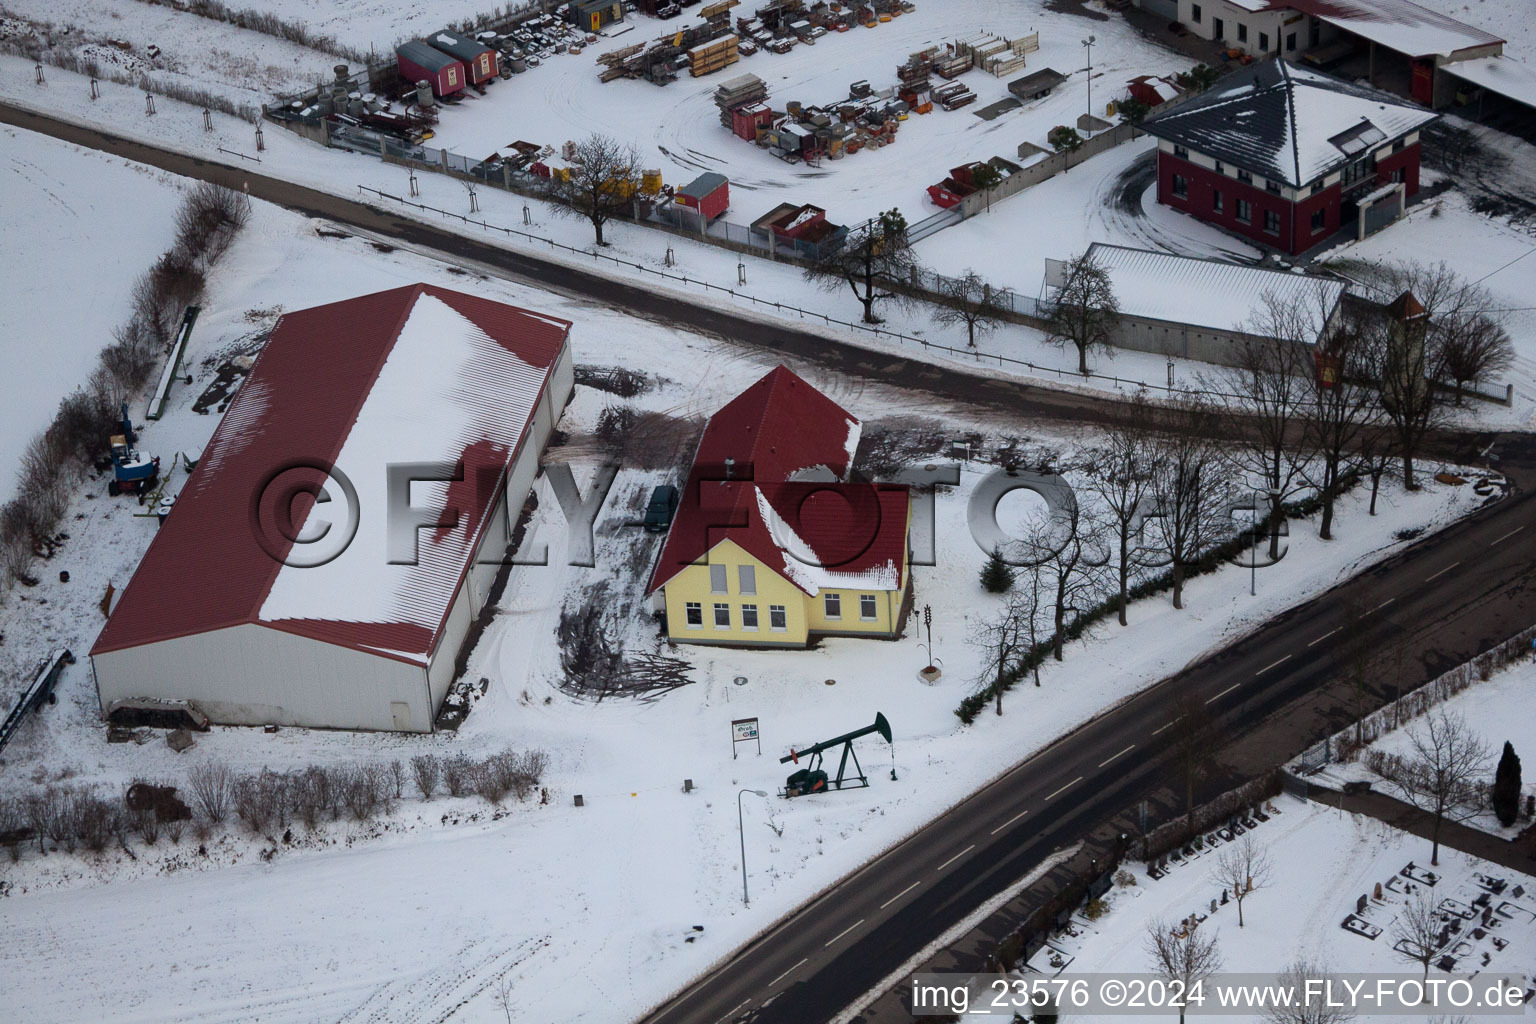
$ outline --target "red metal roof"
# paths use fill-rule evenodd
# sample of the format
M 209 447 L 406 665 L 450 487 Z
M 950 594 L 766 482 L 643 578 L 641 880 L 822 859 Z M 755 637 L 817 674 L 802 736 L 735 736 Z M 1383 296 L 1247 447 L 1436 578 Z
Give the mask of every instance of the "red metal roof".
M 360 424 L 360 415 L 419 300 L 429 296 L 463 320 L 490 351 L 504 350 L 503 360 L 540 375 L 540 392 L 566 343 L 570 322 L 458 292 L 417 283 L 283 315 L 224 417 L 92 649 L 92 655 L 243 624 L 258 624 L 338 645 L 418 662 L 431 653 L 441 632 L 451 601 L 494 505 L 497 491 L 528 427 L 524 404 L 493 388 L 495 366 L 483 380 L 422 379 L 423 402 L 473 407 L 489 420 L 518 407 L 518 416 L 494 437 L 465 437 L 437 457 L 462 460 L 466 483 L 449 485 L 445 507 L 462 510 L 457 543 L 434 553 L 448 557 L 431 568 L 436 586 L 417 587 L 408 596 L 413 615 L 368 620 L 337 609 L 337 618 L 262 616 L 262 608 L 283 566 L 259 541 L 259 515 L 271 516 L 280 503 L 264 490 L 274 473 L 301 460 L 331 465 Z M 385 473 L 380 464 L 340 468 L 353 475 Z M 320 470 L 302 470 L 291 478 L 317 484 L 325 478 Z M 298 519 L 308 512 L 307 498 L 293 504 Z M 292 546 L 279 538 L 277 555 L 287 555 Z M 382 516 L 382 510 L 364 508 L 362 515 Z
M 860 428 L 859 421 L 786 367 L 780 365 L 719 410 L 706 427 L 675 517 L 648 590 L 654 592 L 687 566 L 703 562 L 709 550 L 727 538 L 813 596 L 822 587 L 900 588 L 904 583 L 908 496 L 906 486 L 846 483 Z

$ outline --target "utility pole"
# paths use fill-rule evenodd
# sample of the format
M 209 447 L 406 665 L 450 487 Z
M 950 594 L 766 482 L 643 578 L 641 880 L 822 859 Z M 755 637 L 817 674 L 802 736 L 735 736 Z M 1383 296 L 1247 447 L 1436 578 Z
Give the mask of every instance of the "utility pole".
M 1086 39 L 1082 40 L 1082 45 L 1084 45 L 1087 51 L 1087 95 L 1088 107 L 1087 111 L 1090 117 L 1093 115 L 1093 108 L 1091 96 L 1091 47 L 1096 41 L 1095 35 L 1089 35 Z
M 744 906 L 749 906 L 748 886 L 745 855 L 744 828 L 742 806 L 742 797 L 748 793 L 761 797 L 768 797 L 768 792 L 759 790 L 743 789 L 738 792 L 738 822 L 741 847 L 743 894 L 743 900 Z

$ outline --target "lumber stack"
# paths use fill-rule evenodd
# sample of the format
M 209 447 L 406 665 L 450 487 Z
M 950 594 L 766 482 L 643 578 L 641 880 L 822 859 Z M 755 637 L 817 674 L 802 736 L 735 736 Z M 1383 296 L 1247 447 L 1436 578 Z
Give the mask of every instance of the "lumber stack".
M 690 73 L 694 78 L 712 73 L 737 62 L 739 58 L 738 46 L 739 38 L 734 33 L 691 48 L 685 51 L 688 58 Z

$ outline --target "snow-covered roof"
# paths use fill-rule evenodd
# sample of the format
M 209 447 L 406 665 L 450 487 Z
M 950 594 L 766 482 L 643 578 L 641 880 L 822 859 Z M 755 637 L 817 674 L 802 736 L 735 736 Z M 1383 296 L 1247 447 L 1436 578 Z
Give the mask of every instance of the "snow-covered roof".
M 497 500 L 499 485 L 525 437 L 536 405 L 566 344 L 569 322 L 446 289 L 416 284 L 283 315 L 96 643 L 93 654 L 244 624 L 258 625 L 399 659 L 426 663 Z M 416 565 L 391 564 L 385 537 L 387 466 L 404 463 L 461 464 L 461 480 L 450 483 L 416 483 L 410 505 L 457 521 L 449 528 L 416 531 Z M 312 515 L 340 533 L 349 501 L 316 465 L 333 465 L 354 487 L 358 528 L 349 545 L 328 563 L 310 568 L 287 565 Z M 331 503 L 322 510 L 294 491 L 297 483 L 326 486 Z M 272 491 L 275 481 L 287 488 L 287 500 Z
M 1462 50 L 1504 43 L 1501 38 L 1442 13 L 1428 9 L 1409 0 L 1263 0 L 1254 10 L 1296 10 L 1385 47 L 1413 57 L 1450 56 Z
M 907 538 L 908 490 L 902 485 L 845 484 L 860 436 L 860 422 L 787 368 L 780 365 L 720 409 L 711 419 L 702 438 L 677 512 L 648 588 L 652 593 L 690 565 L 702 563 L 717 546 L 728 539 L 811 596 L 825 588 L 900 589 Z
M 1327 310 L 1330 318 L 1345 290 L 1345 284 L 1336 280 L 1207 259 L 1194 258 L 1094 242 L 1087 254 L 1108 273 L 1122 315 L 1225 331 L 1242 328 L 1263 311 L 1265 293 L 1301 302 L 1304 308 L 1317 313 L 1313 332 L 1305 341 L 1314 342 L 1327 324 L 1321 310 Z
M 1142 121 L 1141 130 L 1263 177 L 1301 188 L 1356 157 L 1364 148 L 1407 135 L 1436 119 L 1436 113 L 1379 90 L 1349 83 L 1275 59 L 1265 61 L 1224 78 L 1208 92 L 1171 109 L 1155 112 Z
M 1461 61 L 1445 66 L 1444 70 L 1475 85 L 1528 106 L 1536 107 L 1536 67 L 1515 60 L 1506 56 L 1494 56 Z

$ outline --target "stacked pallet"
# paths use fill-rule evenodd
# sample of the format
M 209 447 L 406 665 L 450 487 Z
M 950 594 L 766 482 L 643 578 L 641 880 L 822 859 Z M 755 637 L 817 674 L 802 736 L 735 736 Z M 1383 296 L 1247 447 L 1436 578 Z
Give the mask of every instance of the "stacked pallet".
M 973 58 L 969 52 L 961 53 L 954 52 L 952 48 L 948 54 L 937 56 L 933 62 L 933 73 L 947 80 L 951 80 L 972 69 L 974 65 Z
M 1038 32 L 1012 39 L 990 33 L 979 33 L 972 36 L 957 40 L 948 47 L 957 56 L 968 56 L 971 60 L 971 66 L 985 70 L 997 77 L 1002 77 L 1025 66 L 1026 54 L 1039 50 Z
M 737 62 L 739 58 L 738 44 L 739 37 L 732 34 L 697 46 L 685 51 L 688 59 L 690 73 L 694 78 L 712 73 Z
M 768 93 L 766 85 L 757 75 L 745 74 L 724 83 L 715 90 L 714 100 L 720 112 L 721 124 L 728 128 L 733 128 L 733 113 L 736 109 L 761 103 L 767 99 Z
M 967 86 L 961 83 L 950 83 L 933 90 L 932 94 L 932 101 L 938 103 L 947 110 L 953 110 L 975 101 L 977 97 Z

